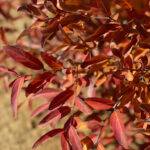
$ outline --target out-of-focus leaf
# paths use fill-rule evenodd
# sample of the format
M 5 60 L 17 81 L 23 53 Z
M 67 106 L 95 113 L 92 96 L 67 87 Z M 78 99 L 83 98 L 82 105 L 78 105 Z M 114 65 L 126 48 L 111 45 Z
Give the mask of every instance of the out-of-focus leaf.
M 56 129 L 52 130 L 40 137 L 35 143 L 32 148 L 33 149 L 34 149 L 40 145 L 51 139 L 53 137 L 57 135 L 62 133 L 63 131 L 63 129 Z
M 107 32 L 115 30 L 120 28 L 120 25 L 118 24 L 106 24 L 102 25 L 92 34 L 86 37 L 85 40 L 87 42 L 92 41 L 97 39 L 101 36 Z
M 6 38 L 4 29 L 1 27 L 0 28 L 0 36 L 2 40 L 4 43 L 4 44 L 8 45 L 8 42 Z
M 39 126 L 40 127 L 44 127 L 49 124 L 52 123 L 53 123 L 59 120 L 64 117 L 71 111 L 70 107 L 66 106 L 65 106 L 58 108 L 58 109 L 53 111 L 48 114 L 40 121 Z
M 26 94 L 27 96 L 32 93 L 35 93 L 47 87 L 48 85 L 55 75 L 54 72 L 48 71 L 50 72 L 45 72 L 42 74 L 38 76 L 34 79 L 33 80 L 28 86 L 26 89 Z
M 6 54 L 12 58 L 16 61 L 22 64 L 27 67 L 35 70 L 39 70 L 43 69 L 43 65 L 39 59 L 29 53 L 24 51 L 23 49 L 16 46 L 4 46 L 3 49 L 6 53 Z
M 83 150 L 82 145 L 80 141 L 79 137 L 75 128 L 73 128 L 75 127 L 71 125 L 68 131 L 69 140 L 72 146 L 73 150 Z
M 82 99 L 78 98 L 77 97 L 76 102 L 75 104 L 78 109 L 83 112 L 87 114 L 92 114 L 92 111 L 88 106 Z
M 35 94 L 34 95 L 33 97 L 32 95 L 32 99 L 41 98 L 39 97 L 48 98 L 52 98 L 59 94 L 60 92 L 61 91 L 53 88 L 46 88 L 42 90 L 43 91 L 38 92 Z
M 97 140 L 97 135 L 93 134 L 89 135 L 91 136 L 88 136 L 81 140 L 82 146 L 83 146 L 83 150 L 89 150 L 96 144 Z
M 16 79 L 13 81 L 12 88 L 11 99 L 11 103 L 13 112 L 13 116 L 16 117 L 17 115 L 17 109 L 18 101 L 18 97 L 23 85 L 24 81 L 24 77 L 20 77 Z
M 110 9 L 109 0 L 96 0 L 98 7 L 102 7 L 107 14 L 108 15 L 110 15 Z
M 61 136 L 61 144 L 62 150 L 70 150 L 70 145 L 69 145 L 66 133 L 63 133 Z
M 0 71 L 10 74 L 14 75 L 18 75 L 17 74 L 14 70 L 6 68 L 7 67 L 1 66 L 0 67 Z
M 101 143 L 99 141 L 97 148 L 97 150 L 105 150 L 105 149 Z
M 144 112 L 150 113 L 150 104 L 147 104 L 144 103 L 140 104 L 140 106 L 141 110 L 146 111 Z
M 36 116 L 42 112 L 46 110 L 48 110 L 50 103 L 51 102 L 47 102 L 43 104 L 38 107 L 32 112 L 31 116 L 32 118 Z
M 95 56 L 91 58 L 86 60 L 86 61 L 81 64 L 81 67 L 84 68 L 88 66 L 89 65 L 102 62 L 107 61 L 107 56 L 102 54 L 101 55 Z
M 95 0 L 89 1 L 85 0 L 79 1 L 81 0 L 60 0 L 60 6 L 61 6 L 63 10 L 70 11 L 76 11 L 82 9 L 83 10 L 87 10 L 91 8 L 89 7 L 97 7 L 96 1 Z
M 52 100 L 50 105 L 49 108 L 51 110 L 55 108 L 64 104 L 74 93 L 72 90 L 66 90 L 64 91 L 59 94 Z
M 113 107 L 114 103 L 114 101 L 107 99 L 92 97 L 90 98 L 88 98 L 86 99 L 86 103 L 94 109 L 97 110 L 107 110 Z
M 41 55 L 42 58 L 48 66 L 50 66 L 52 69 L 57 70 L 61 70 L 63 66 L 64 65 L 60 62 L 58 62 L 56 58 L 51 55 L 50 55 L 46 52 L 42 52 Z
M 124 125 L 122 121 L 121 115 L 119 110 L 115 110 L 111 115 L 110 120 L 110 124 L 112 128 L 114 135 L 116 138 L 119 144 L 122 145 L 125 149 L 129 149 L 128 148 L 127 138 L 126 138 Z

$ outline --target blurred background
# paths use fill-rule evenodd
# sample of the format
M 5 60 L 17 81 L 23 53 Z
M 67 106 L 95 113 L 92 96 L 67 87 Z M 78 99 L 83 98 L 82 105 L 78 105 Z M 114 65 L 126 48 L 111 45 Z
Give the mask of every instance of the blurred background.
M 11 89 L 8 89 L 8 84 L 14 79 L 11 75 L 7 75 L 3 73 L 0 71 L 0 150 L 30 150 L 37 139 L 45 133 L 50 130 L 50 127 L 49 127 L 42 129 L 38 128 L 37 125 L 42 116 L 38 117 L 35 119 L 31 119 L 30 116 L 27 103 L 21 107 L 21 108 L 16 119 L 13 118 L 10 100 L 11 93 Z M 18 36 L 27 26 L 31 25 L 32 22 L 30 18 L 25 16 L 25 13 L 19 12 L 17 12 L 17 8 L 25 2 L 27 2 L 27 0 L 13 0 L 13 2 L 10 0 L 0 0 L 0 29 L 1 29 L 6 33 L 5 35 L 7 40 L 9 44 L 13 44 L 14 45 Z M 60 146 L 60 141 L 59 136 L 56 136 L 56 137 L 42 145 L 37 148 L 37 150 L 59 150 Z M 0 65 L 2 66 L 9 67 L 13 67 L 14 61 L 10 59 L 6 60 L 5 56 L 1 52 L 0 54 Z M 25 99 L 24 92 L 21 93 L 23 94 L 19 96 L 19 102 L 23 101 L 24 97 Z M 5 45 L 4 41 L 1 39 L 5 37 L 0 37 L 0 50 L 4 44 Z M 29 70 L 21 70 L 25 68 L 20 66 L 21 72 L 27 71 Z M 18 17 L 23 17 L 19 20 Z

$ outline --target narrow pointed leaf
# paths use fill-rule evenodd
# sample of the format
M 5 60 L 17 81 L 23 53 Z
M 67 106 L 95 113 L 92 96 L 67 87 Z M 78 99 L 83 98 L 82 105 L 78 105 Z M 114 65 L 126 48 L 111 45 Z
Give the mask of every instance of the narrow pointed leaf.
M 70 126 L 68 133 L 70 143 L 71 143 L 73 150 L 84 150 L 82 148 L 82 144 L 81 143 L 78 135 L 76 129 L 72 126 Z
M 71 111 L 70 107 L 66 106 L 62 107 L 60 107 L 60 108 L 51 112 L 42 119 L 39 124 L 39 127 L 44 127 L 49 124 L 52 123 L 53 123 L 59 120 L 64 117 Z
M 82 63 L 81 67 L 84 68 L 88 66 L 89 65 L 97 63 L 102 62 L 107 60 L 107 56 L 102 54 L 97 56 L 96 56 L 89 59 Z
M 70 146 L 67 140 L 67 136 L 64 132 L 61 136 L 61 144 L 62 150 L 70 150 Z
M 99 143 L 97 147 L 97 150 L 105 150 L 105 149 L 101 143 Z
M 46 110 L 48 110 L 50 102 L 47 102 L 43 104 L 38 107 L 32 112 L 31 116 L 32 118 L 36 116 L 42 112 Z
M 62 69 L 63 65 L 60 61 L 59 63 L 56 58 L 51 55 L 50 55 L 46 52 L 42 52 L 41 55 L 42 58 L 48 66 L 52 67 L 51 68 L 55 70 L 59 70 Z
M 3 49 L 9 57 L 10 57 L 16 61 L 22 64 L 27 67 L 35 70 L 39 70 L 43 69 L 43 65 L 39 59 L 27 52 L 23 50 L 23 49 L 16 46 L 4 46 Z
M 112 100 L 100 98 L 92 97 L 91 98 L 87 98 L 86 101 L 86 103 L 94 109 L 97 110 L 107 110 L 113 107 L 114 103 Z
M 18 98 L 20 92 L 24 82 L 24 77 L 20 77 L 16 79 L 13 83 L 12 88 L 11 99 L 11 103 L 13 112 L 13 116 L 16 117 L 17 116 L 17 112 Z
M 76 102 L 75 104 L 78 109 L 83 112 L 87 114 L 92 114 L 92 111 L 89 107 L 82 99 L 78 98 L 77 97 Z
M 53 88 L 46 88 L 41 91 L 35 94 L 32 98 L 33 99 L 42 97 L 45 98 L 52 98 L 59 94 L 60 92 L 61 91 Z
M 49 85 L 50 81 L 52 80 L 55 75 L 53 72 L 49 71 L 50 72 L 45 72 L 42 74 L 38 76 L 34 79 L 33 80 L 28 86 L 26 89 L 26 94 L 27 96 L 32 93 L 35 93 L 45 88 Z
M 59 106 L 64 104 L 74 93 L 72 90 L 66 90 L 62 92 L 54 98 L 51 102 L 49 109 L 51 110 Z
M 33 149 L 34 149 L 40 145 L 51 139 L 53 137 L 57 135 L 62 133 L 63 131 L 63 129 L 56 129 L 52 130 L 40 137 L 35 143 L 32 148 Z
M 127 140 L 125 133 L 125 129 L 122 121 L 121 115 L 119 110 L 115 110 L 112 114 L 110 118 L 110 124 L 114 133 L 114 135 L 120 145 L 121 145 L 126 149 L 128 149 L 128 145 Z
M 0 67 L 0 71 L 10 74 L 14 75 L 18 75 L 17 74 L 14 70 L 6 68 L 7 67 L 1 66 Z
M 150 104 L 147 104 L 144 103 L 140 104 L 141 111 L 142 110 L 145 112 L 150 113 Z

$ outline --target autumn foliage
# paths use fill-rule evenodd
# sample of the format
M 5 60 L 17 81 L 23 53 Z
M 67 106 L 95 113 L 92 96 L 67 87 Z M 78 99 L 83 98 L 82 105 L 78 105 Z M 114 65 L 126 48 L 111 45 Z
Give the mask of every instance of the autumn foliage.
M 0 38 L 4 45 L 0 52 L 1 58 L 0 62 L 10 61 L 14 63 L 14 68 L 10 68 L 5 65 L 0 65 L 0 70 L 3 74 L 3 78 L 10 76 L 15 76 L 15 80 L 11 82 L 9 86 L 12 90 L 11 97 L 11 104 L 14 117 L 17 117 L 18 110 L 25 102 L 18 99 L 20 92 L 24 92 L 31 111 L 31 118 L 36 117 L 40 114 L 46 114 L 37 125 L 41 128 L 51 125 L 51 130 L 40 137 L 34 144 L 32 148 L 35 149 L 43 143 L 49 140 L 55 136 L 60 134 L 61 146 L 62 150 L 88 150 L 92 149 L 103 150 L 107 149 L 110 150 L 112 145 L 115 150 L 131 149 L 150 150 L 150 0 L 39 0 L 25 1 L 17 5 L 13 5 L 8 2 L 4 2 L 0 0 L 0 14 L 3 19 L 8 19 L 13 21 L 27 17 L 32 19 L 32 25 L 23 30 L 13 45 L 9 44 L 6 35 L 13 31 L 4 27 L 0 27 Z M 39 98 L 43 99 L 42 104 L 36 108 L 32 108 L 32 103 Z M 19 17 L 14 18 L 8 10 L 12 8 L 18 9 Z M 21 65 L 24 70 L 28 68 L 33 71 L 30 75 L 26 70 L 23 74 L 18 70 Z M 60 119 L 64 120 L 64 126 L 59 128 L 54 127 Z M 137 143 L 137 139 L 141 139 L 141 143 Z

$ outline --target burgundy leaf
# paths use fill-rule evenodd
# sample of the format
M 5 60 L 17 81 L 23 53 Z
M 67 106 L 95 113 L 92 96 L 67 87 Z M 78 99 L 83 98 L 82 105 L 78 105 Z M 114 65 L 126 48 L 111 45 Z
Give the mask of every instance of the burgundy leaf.
M 45 88 L 49 85 L 50 81 L 52 80 L 55 75 L 53 72 L 49 71 L 50 72 L 45 72 L 42 74 L 38 76 L 34 79 L 33 80 L 28 86 L 26 89 L 26 94 L 27 96 L 32 93 L 35 93 Z
M 13 112 L 13 116 L 16 117 L 17 115 L 17 109 L 18 97 L 24 82 L 24 77 L 20 77 L 18 78 L 13 82 L 12 86 L 11 101 L 12 108 Z
M 50 55 L 46 52 L 42 52 L 41 55 L 42 58 L 48 66 L 50 66 L 52 69 L 57 70 L 61 70 L 63 66 L 64 65 L 60 62 L 58 62 L 56 58 L 51 55 Z
M 141 110 L 146 111 L 144 112 L 150 113 L 150 104 L 147 104 L 144 103 L 140 104 L 140 106 Z
M 122 121 L 121 115 L 119 110 L 115 110 L 112 114 L 110 118 L 110 124 L 114 133 L 114 135 L 116 138 L 119 144 L 121 145 L 126 149 L 128 149 L 128 145 L 127 140 L 125 133 L 125 129 Z
M 82 145 L 80 141 L 79 137 L 75 128 L 73 128 L 75 127 L 71 125 L 68 131 L 69 140 L 72 146 L 73 150 L 83 150 Z
M 53 123 L 59 120 L 64 117 L 71 111 L 70 107 L 66 106 L 62 107 L 61 107 L 56 110 L 52 111 L 41 120 L 39 124 L 39 127 L 44 127 L 49 124 L 52 123 Z
M 69 98 L 75 93 L 71 90 L 66 90 L 62 92 L 53 99 L 50 105 L 49 109 L 51 110 L 59 106 L 64 104 L 68 99 L 69 101 Z
M 3 50 L 5 50 L 6 54 L 12 58 L 16 61 L 22 64 L 27 67 L 35 70 L 39 70 L 43 69 L 43 65 L 39 59 L 29 53 L 24 51 L 23 49 L 16 46 L 5 46 L 4 45 Z
M 40 145 L 44 143 L 48 140 L 49 140 L 53 137 L 57 135 L 62 133 L 63 131 L 63 129 L 56 129 L 52 130 L 40 137 L 35 143 L 32 148 L 33 149 L 34 149 Z

